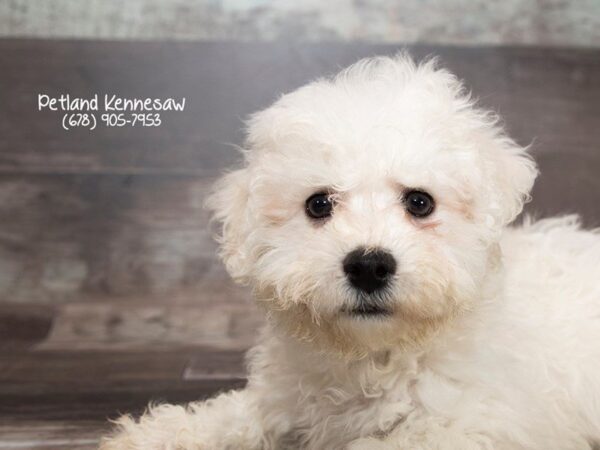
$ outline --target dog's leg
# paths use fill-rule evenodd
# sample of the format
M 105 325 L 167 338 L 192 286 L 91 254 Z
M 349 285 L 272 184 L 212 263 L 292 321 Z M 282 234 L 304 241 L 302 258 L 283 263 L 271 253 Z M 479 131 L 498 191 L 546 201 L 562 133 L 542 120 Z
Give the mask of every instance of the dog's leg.
M 152 407 L 139 419 L 135 420 L 128 415 L 117 420 L 117 426 L 114 435 L 104 438 L 100 446 L 100 450 L 199 450 L 230 449 L 261 449 L 268 446 L 260 416 L 251 391 L 245 390 L 227 392 L 205 402 L 191 403 L 185 406 L 165 405 Z
M 513 420 L 507 420 L 501 413 L 496 420 L 488 415 L 486 421 L 476 417 L 459 423 L 438 417 L 425 415 L 409 416 L 399 426 L 383 437 L 375 436 L 357 439 L 346 445 L 345 450 L 518 450 L 543 449 L 568 449 L 594 450 L 593 444 L 588 441 L 580 431 L 575 428 L 568 434 L 562 430 L 557 437 L 561 441 L 557 443 L 551 433 L 549 426 L 542 431 L 529 428 L 521 428 Z M 541 436 L 530 436 L 537 431 Z M 506 423 L 500 423 L 503 417 Z
M 422 437 L 418 440 L 413 439 L 390 439 L 364 438 L 353 441 L 346 448 L 346 450 L 476 450 L 505 449 L 507 450 L 512 447 L 501 447 L 489 445 L 485 445 L 472 439 L 468 435 L 464 435 L 457 438 L 456 436 L 451 440 L 446 440 L 434 441 L 430 438 L 426 437 Z
M 498 442 L 486 433 L 469 430 L 451 424 L 442 419 L 424 416 L 416 418 L 410 417 L 384 437 L 370 437 L 362 438 L 352 441 L 345 450 L 483 450 L 520 449 L 524 447 Z
M 346 450 L 459 450 L 475 450 L 504 449 L 521 448 L 523 447 L 498 446 L 498 444 L 493 445 L 489 442 L 485 445 L 481 440 L 481 436 L 469 436 L 468 434 L 458 435 L 453 435 L 438 439 L 431 436 L 417 436 L 398 438 L 400 437 L 381 439 L 372 437 L 370 438 L 362 438 L 351 442 L 346 448 Z

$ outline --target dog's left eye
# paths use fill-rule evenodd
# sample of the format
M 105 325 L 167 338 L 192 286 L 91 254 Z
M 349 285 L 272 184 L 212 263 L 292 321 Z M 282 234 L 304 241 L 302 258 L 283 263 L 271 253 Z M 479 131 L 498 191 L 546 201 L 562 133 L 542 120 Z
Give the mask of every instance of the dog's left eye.
M 407 192 L 404 196 L 404 202 L 407 212 L 416 217 L 420 218 L 428 216 L 433 212 L 435 205 L 433 198 L 427 193 L 422 191 L 415 190 Z
M 329 194 L 324 192 L 320 192 L 313 195 L 306 200 L 306 214 L 310 217 L 314 219 L 320 219 L 328 217 L 332 214 L 333 206 Z

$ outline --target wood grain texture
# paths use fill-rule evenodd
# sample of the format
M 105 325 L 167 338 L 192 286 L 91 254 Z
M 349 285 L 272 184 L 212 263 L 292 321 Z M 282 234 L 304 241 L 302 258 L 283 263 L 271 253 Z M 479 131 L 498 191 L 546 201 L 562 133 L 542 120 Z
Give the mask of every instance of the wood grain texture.
M 222 295 L 213 297 L 214 303 L 210 304 L 206 302 L 198 305 L 173 305 L 161 303 L 153 304 L 138 302 L 117 302 L 71 303 L 58 307 L 51 332 L 44 341 L 39 343 L 35 348 L 43 350 L 78 349 L 100 349 L 121 350 L 151 348 L 155 350 L 183 346 L 210 346 L 216 349 L 247 349 L 255 340 L 258 329 L 262 326 L 263 317 L 250 301 L 237 305 L 226 297 L 227 289 Z
M 126 297 L 182 297 L 191 287 L 194 292 L 187 293 L 188 299 L 200 292 L 208 297 L 220 292 L 220 286 L 227 283 L 228 278 L 215 256 L 216 252 L 202 204 L 208 185 L 207 180 L 171 176 L 83 175 L 13 174 L 0 175 L 0 191 L 10 198 L 0 206 L 3 233 L 0 237 L 5 262 L 14 266 L 12 280 L 6 271 L 6 281 L 0 289 L 5 299 L 15 302 L 60 302 L 97 296 L 121 298 Z
M 150 401 L 183 403 L 207 397 L 217 391 L 243 385 L 244 381 L 243 352 L 224 352 L 211 349 L 189 348 L 165 351 L 86 352 L 70 351 L 53 351 L 18 353 L 4 353 L 0 355 L 0 423 L 24 421 L 80 421 L 85 420 L 102 421 L 125 412 L 139 413 Z M 195 377 L 183 376 L 191 370 L 195 371 Z
M 43 449 L 62 450 L 96 450 L 101 436 L 107 433 L 110 429 L 108 421 L 93 421 L 84 420 L 75 422 L 51 421 L 34 421 L 20 422 L 5 421 L 0 426 L 0 450 L 39 450 Z
M 54 308 L 45 305 L 25 304 L 4 304 L 0 306 L 0 352 L 9 351 L 23 351 L 28 349 L 47 340 L 53 325 L 56 312 Z
M 53 0 L 49 2 L 32 2 L 28 0 L 0 1 L 0 36 L 22 36 L 109 39 L 262 40 L 293 39 L 307 41 L 337 40 L 343 41 L 452 43 L 466 45 L 492 45 L 505 44 L 598 46 L 600 42 L 600 5 L 596 1 L 542 0 L 530 1 L 506 0 L 491 7 L 486 0 L 428 0 L 425 8 L 421 0 L 405 0 L 351 1 L 343 0 L 288 2 L 245 0 L 128 0 L 126 7 L 120 0 L 87 0 L 81 3 L 70 0 Z
M 32 448 L 60 448 L 66 450 L 96 448 L 99 437 L 109 429 L 109 421 L 124 413 L 140 414 L 150 402 L 184 403 L 209 397 L 216 392 L 244 386 L 243 353 L 238 351 L 225 352 L 209 349 L 183 347 L 173 350 L 104 352 L 52 351 L 6 352 L 0 353 L 0 449 Z

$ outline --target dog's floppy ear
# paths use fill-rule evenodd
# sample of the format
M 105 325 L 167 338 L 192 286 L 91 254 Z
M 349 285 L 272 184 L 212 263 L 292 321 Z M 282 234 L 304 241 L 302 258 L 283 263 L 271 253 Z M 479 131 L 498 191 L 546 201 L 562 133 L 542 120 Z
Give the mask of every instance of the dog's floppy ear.
M 251 228 L 248 209 L 249 191 L 249 175 L 247 167 L 226 174 L 216 181 L 206 202 L 207 208 L 212 211 L 212 221 L 220 224 L 220 232 L 216 240 L 220 243 L 220 255 L 232 277 L 236 280 L 242 282 L 246 281 L 250 269 L 247 240 Z
M 521 212 L 525 203 L 529 200 L 532 187 L 538 172 L 535 162 L 527 152 L 526 148 L 521 147 L 507 137 L 501 135 L 498 139 L 498 145 L 494 148 L 486 149 L 486 160 L 487 170 L 485 171 L 491 185 L 489 201 L 493 215 L 497 224 L 503 226 L 513 221 Z

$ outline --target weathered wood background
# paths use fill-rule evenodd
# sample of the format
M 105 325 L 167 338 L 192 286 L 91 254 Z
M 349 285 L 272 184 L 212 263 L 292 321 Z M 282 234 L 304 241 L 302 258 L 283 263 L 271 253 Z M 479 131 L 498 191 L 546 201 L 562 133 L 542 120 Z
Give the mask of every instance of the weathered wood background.
M 266 106 L 281 93 L 368 55 L 396 53 L 398 46 L 357 44 L 148 43 L 0 40 L 0 349 L 0 449 L 57 446 L 64 448 L 92 448 L 109 415 L 142 407 L 149 399 L 188 400 L 243 382 L 242 353 L 251 343 L 262 320 L 251 303 L 248 290 L 232 285 L 217 258 L 202 204 L 209 185 L 224 168 L 240 160 L 232 144 L 242 143 L 242 119 L 250 112 Z M 522 144 L 531 143 L 542 170 L 528 211 L 540 216 L 569 212 L 581 213 L 587 225 L 600 225 L 600 50 L 533 48 L 487 48 L 415 47 L 412 52 L 419 57 L 434 53 L 464 80 L 485 105 L 503 114 L 511 134 Z M 163 125 L 157 129 L 124 127 L 63 131 L 58 113 L 37 110 L 37 93 L 88 97 L 94 94 L 113 93 L 129 97 L 188 97 L 185 112 L 163 114 Z
M 422 0 L 326 0 L 279 1 L 235 0 L 126 0 L 45 0 L 5 0 L 0 3 L 0 36 L 53 38 L 224 40 L 271 40 L 288 39 L 319 42 L 323 40 L 420 43 L 466 45 L 527 45 L 596 47 L 600 45 L 600 3 L 594 0 L 577 1 L 565 0 L 505 0 L 491 4 L 488 0 L 428 0 L 425 5 Z

